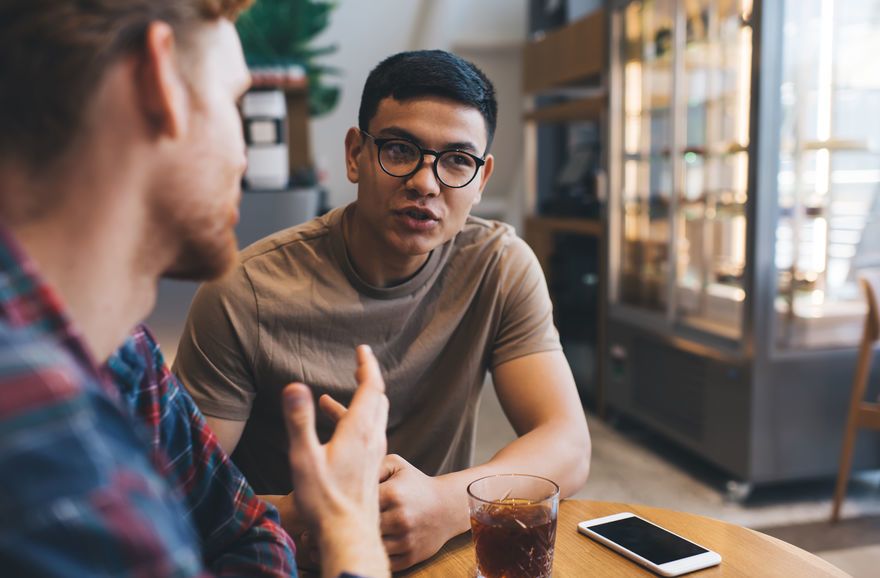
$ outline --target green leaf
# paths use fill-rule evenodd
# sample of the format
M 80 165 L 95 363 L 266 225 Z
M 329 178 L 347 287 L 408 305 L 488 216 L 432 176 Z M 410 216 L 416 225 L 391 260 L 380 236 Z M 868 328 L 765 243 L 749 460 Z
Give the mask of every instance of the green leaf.
M 247 63 L 250 67 L 300 65 L 304 67 L 309 79 L 310 103 L 313 114 L 324 114 L 333 108 L 338 101 L 339 87 L 326 87 L 321 84 L 323 75 L 340 75 L 339 69 L 317 64 L 314 60 L 338 51 L 337 45 L 311 47 L 310 42 L 329 25 L 331 13 L 338 5 L 337 1 L 321 0 L 257 0 L 253 6 L 239 17 L 236 25 L 240 36 Z
M 330 112 L 337 105 L 340 95 L 340 91 L 339 87 L 333 86 L 320 86 L 319 90 L 310 90 L 309 97 L 309 102 L 310 114 L 313 116 L 320 116 Z

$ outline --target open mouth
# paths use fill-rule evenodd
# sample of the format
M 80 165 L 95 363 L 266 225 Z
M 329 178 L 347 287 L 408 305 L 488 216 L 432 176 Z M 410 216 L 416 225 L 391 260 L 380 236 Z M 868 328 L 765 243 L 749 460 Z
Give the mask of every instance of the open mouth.
M 415 220 L 422 221 L 427 221 L 438 220 L 433 214 L 428 211 L 422 210 L 415 208 L 410 208 L 402 211 L 400 213 L 411 218 Z

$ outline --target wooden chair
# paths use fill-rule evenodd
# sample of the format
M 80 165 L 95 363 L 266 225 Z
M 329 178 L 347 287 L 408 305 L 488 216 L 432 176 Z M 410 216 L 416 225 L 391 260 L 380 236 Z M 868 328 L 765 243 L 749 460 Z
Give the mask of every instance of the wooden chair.
M 857 430 L 861 428 L 880 429 L 880 403 L 872 403 L 864 400 L 870 373 L 873 350 L 880 337 L 880 270 L 862 271 L 860 281 L 867 298 L 868 310 L 864 326 L 852 388 L 851 397 L 842 450 L 841 460 L 837 480 L 831 517 L 832 522 L 839 521 L 840 510 L 846 491 L 852 463 L 852 457 Z

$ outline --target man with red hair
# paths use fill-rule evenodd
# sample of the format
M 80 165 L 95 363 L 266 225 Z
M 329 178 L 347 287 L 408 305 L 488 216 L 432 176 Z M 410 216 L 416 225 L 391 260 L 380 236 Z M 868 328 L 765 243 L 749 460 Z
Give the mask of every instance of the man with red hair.
M 215 279 L 232 265 L 236 250 L 235 234 L 245 153 L 236 101 L 251 83 L 232 21 L 250 0 L 4 0 L 0 7 L 0 344 L 0 566 L 10 576 L 92 576 L 295 575 L 290 539 L 279 527 L 277 512 L 258 499 L 220 448 L 191 399 L 169 375 L 155 343 L 140 329 L 120 348 L 130 331 L 153 308 L 158 278 Z M 326 577 L 352 572 L 375 577 L 389 574 L 378 531 L 378 497 L 375 485 L 385 447 L 384 427 L 387 408 L 383 381 L 370 350 L 359 349 L 357 368 L 358 392 L 351 411 L 327 445 L 317 443 L 310 392 L 303 384 L 290 384 L 283 394 L 292 478 L 297 481 L 299 509 L 319 537 Z

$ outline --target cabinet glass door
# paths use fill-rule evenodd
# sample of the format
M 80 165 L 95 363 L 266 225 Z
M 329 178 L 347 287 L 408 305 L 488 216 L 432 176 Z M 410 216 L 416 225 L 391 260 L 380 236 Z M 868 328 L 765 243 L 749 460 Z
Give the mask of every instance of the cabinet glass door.
M 750 96 L 752 45 L 751 0 L 689 0 L 681 3 L 685 25 L 680 82 L 682 128 L 677 160 L 681 169 L 676 215 L 675 302 L 678 321 L 734 340 L 741 335 L 745 291 L 744 274 L 746 258 L 746 203 L 748 196 Z
M 624 9 L 621 54 L 623 70 L 623 139 L 621 203 L 622 219 L 619 242 L 621 256 L 618 300 L 623 303 L 657 311 L 666 311 L 668 300 L 667 281 L 669 274 L 670 201 L 672 193 L 672 171 L 673 49 L 673 31 L 675 2 L 671 0 L 645 0 L 633 2 Z
M 857 282 L 859 269 L 880 266 L 880 63 L 880 0 L 785 0 L 783 58 L 781 150 L 778 179 L 779 203 L 775 259 L 777 271 L 776 344 L 783 349 L 800 349 L 856 345 L 866 309 Z

